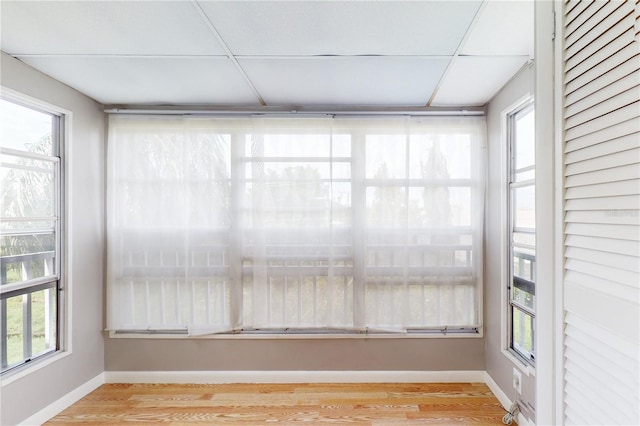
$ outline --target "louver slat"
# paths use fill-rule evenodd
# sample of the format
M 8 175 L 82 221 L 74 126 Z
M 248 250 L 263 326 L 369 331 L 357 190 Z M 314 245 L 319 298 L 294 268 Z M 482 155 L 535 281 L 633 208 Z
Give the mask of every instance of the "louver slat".
M 636 72 L 637 68 L 637 55 L 628 59 L 606 73 L 597 77 L 578 88 L 567 94 L 566 99 L 566 106 L 568 107 L 572 106 L 577 102 L 590 96 L 595 97 L 599 91 L 613 84 L 615 84 L 626 76 L 638 76 Z M 611 92 L 605 91 L 604 94 L 610 96 Z
M 590 159 L 612 154 L 619 152 L 634 149 L 637 145 L 637 135 L 633 134 L 629 134 L 619 138 L 611 140 L 606 143 L 596 144 L 579 150 L 574 152 L 569 152 L 566 156 L 565 160 L 569 164 Z
M 601 34 L 617 22 L 613 19 L 618 16 L 624 16 L 624 11 L 619 11 L 624 5 L 625 1 L 611 1 L 607 2 L 597 1 L 591 8 L 597 8 L 604 3 L 604 6 L 600 7 L 597 11 L 591 15 L 587 13 L 579 15 L 574 22 L 576 30 L 566 33 L 565 44 L 565 50 L 569 51 L 572 45 L 583 37 L 587 37 L 592 40 L 597 39 L 597 35 Z M 569 58 L 571 54 L 567 54 L 565 58 Z
M 574 24 L 575 18 L 585 12 L 585 10 L 594 4 L 596 0 L 572 0 L 567 3 L 566 8 L 566 21 L 570 27 L 572 25 L 572 32 L 582 21 L 575 22 Z M 604 6 L 605 2 L 599 2 L 599 7 Z M 595 13 L 598 10 L 594 10 L 591 14 Z
M 565 194 L 566 199 L 578 199 L 613 196 L 622 196 L 635 194 L 640 186 L 640 180 L 626 180 L 622 181 L 604 183 L 568 188 Z
M 581 75 L 586 69 L 583 67 L 590 62 L 595 63 L 600 62 L 606 58 L 607 50 L 617 51 L 633 41 L 633 16 L 631 15 L 633 8 L 629 3 L 627 7 L 623 6 L 617 9 L 597 25 L 601 27 L 611 28 L 595 40 L 591 40 L 590 37 L 584 37 L 578 40 L 566 50 L 567 56 L 567 79 L 572 74 Z M 603 50 L 601 46 L 605 46 L 610 44 L 611 48 Z M 606 7 L 601 10 L 607 10 Z
M 612 168 L 618 167 L 631 164 L 637 164 L 640 157 L 640 146 L 639 148 L 629 149 L 594 158 L 586 159 L 576 163 L 568 164 L 565 172 L 565 176 L 569 176 L 580 173 L 585 173 Z
M 635 137 L 637 133 L 640 133 L 640 120 L 632 118 L 632 119 L 615 124 L 600 131 L 594 132 L 572 140 L 566 139 L 565 148 L 565 153 L 567 153 L 604 142 L 619 138 L 625 136 L 631 136 Z
M 565 246 L 570 247 L 572 246 L 588 248 L 599 247 L 602 251 L 606 246 L 606 251 L 612 253 L 617 253 L 625 255 L 640 257 L 640 246 L 634 241 L 630 240 L 610 239 L 605 237 L 601 237 L 585 235 L 575 235 L 567 235 L 565 241 Z
M 564 324 L 563 391 L 564 424 L 640 424 L 640 212 L 640 47 L 637 39 L 640 28 L 640 1 L 565 2 L 564 27 L 564 154 L 564 274 L 562 283 Z
M 638 52 L 636 46 L 632 43 L 617 52 L 612 49 L 605 53 L 612 54 L 606 60 L 599 63 L 592 63 L 593 68 L 571 80 L 565 77 L 566 88 L 565 89 L 568 94 L 577 90 L 600 77 L 603 82 L 600 86 L 600 88 L 607 85 L 606 73 L 610 72 L 619 66 L 623 65 L 630 59 L 632 63 L 637 62 Z
M 596 59 L 593 55 L 602 55 L 601 48 L 612 43 L 618 46 L 618 50 L 632 42 L 635 36 L 633 26 L 635 19 L 630 10 L 626 16 L 612 28 L 612 30 L 604 34 L 596 40 L 592 41 L 586 38 L 582 39 L 573 45 L 572 49 L 576 48 L 574 53 L 567 52 L 569 58 L 566 63 L 566 70 L 574 71 L 579 65 L 588 62 L 587 59 L 591 58 Z
M 580 285 L 586 289 L 597 291 L 602 291 L 603 287 L 611 295 L 618 298 L 626 300 L 638 300 L 640 297 L 640 289 L 627 286 L 614 282 L 588 275 L 581 272 L 568 270 L 565 276 L 566 281 L 569 282 L 580 283 Z

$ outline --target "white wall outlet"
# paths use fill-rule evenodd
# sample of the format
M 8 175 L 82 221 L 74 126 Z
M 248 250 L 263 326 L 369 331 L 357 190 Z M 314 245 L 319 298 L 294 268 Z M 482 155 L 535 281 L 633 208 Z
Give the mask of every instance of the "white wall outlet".
M 521 373 L 517 368 L 513 368 L 512 384 L 518 395 L 522 393 L 522 377 Z

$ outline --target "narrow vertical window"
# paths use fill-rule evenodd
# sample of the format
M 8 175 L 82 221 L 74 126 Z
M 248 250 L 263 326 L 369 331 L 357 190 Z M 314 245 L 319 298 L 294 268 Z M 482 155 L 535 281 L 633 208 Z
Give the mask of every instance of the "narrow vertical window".
M 0 99 L 0 113 L 3 118 L 0 130 L 0 176 L 1 186 L 0 213 L 1 217 L 0 230 L 0 356 L 2 373 L 13 369 L 60 348 L 59 294 L 61 278 L 61 163 L 60 140 L 62 120 L 60 116 Z
M 536 252 L 535 183 L 535 136 L 534 127 L 535 117 L 533 101 L 523 104 L 507 117 L 509 149 L 508 161 L 509 227 L 509 269 L 508 292 L 509 332 L 509 349 L 528 362 L 533 364 L 535 360 L 535 343 L 534 338 L 535 314 Z

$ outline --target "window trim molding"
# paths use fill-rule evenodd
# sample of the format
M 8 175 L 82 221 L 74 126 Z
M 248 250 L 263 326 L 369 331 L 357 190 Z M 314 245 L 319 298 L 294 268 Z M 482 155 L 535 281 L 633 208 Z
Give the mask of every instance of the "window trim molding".
M 72 355 L 72 331 L 70 325 L 72 321 L 72 293 L 71 258 L 72 248 L 70 234 L 72 209 L 70 208 L 72 199 L 69 160 L 73 114 L 70 110 L 4 86 L 0 84 L 0 98 L 34 110 L 53 115 L 58 117 L 57 125 L 54 131 L 58 139 L 57 150 L 53 155 L 58 156 L 59 183 L 58 187 L 60 192 L 56 197 L 61 218 L 57 221 L 58 247 L 59 257 L 56 261 L 59 272 L 56 317 L 58 338 L 58 349 L 35 358 L 30 362 L 21 364 L 3 372 L 0 381 L 1 388 L 63 359 Z

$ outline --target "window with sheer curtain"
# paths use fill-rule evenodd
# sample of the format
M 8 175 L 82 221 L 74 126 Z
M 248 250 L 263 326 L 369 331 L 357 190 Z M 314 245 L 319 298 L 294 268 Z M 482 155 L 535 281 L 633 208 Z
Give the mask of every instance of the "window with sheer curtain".
M 204 334 L 230 332 L 369 332 L 474 331 L 480 325 L 484 167 L 484 119 L 475 117 L 447 118 L 240 118 L 236 119 L 111 115 L 109 122 L 108 190 L 108 327 L 111 331 Z

